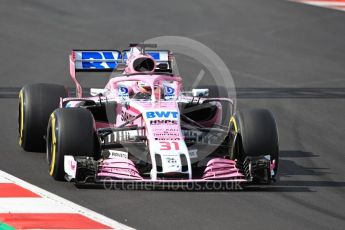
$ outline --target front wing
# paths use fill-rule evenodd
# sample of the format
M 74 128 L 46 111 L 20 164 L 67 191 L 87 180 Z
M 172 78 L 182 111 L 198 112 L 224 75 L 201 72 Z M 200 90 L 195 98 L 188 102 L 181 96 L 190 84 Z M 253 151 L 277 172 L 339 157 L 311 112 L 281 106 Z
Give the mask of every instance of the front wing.
M 66 179 L 74 183 L 78 186 L 93 186 L 102 187 L 106 189 L 125 189 L 154 190 L 158 189 L 169 190 L 190 190 L 194 191 L 213 190 L 242 190 L 245 185 L 254 183 L 267 184 L 271 181 L 272 175 L 271 176 L 272 166 L 270 161 L 263 158 L 253 160 L 247 159 L 248 164 L 241 170 L 234 161 L 227 159 L 219 158 L 215 158 L 209 161 L 204 171 L 202 178 L 161 178 L 154 180 L 147 178 L 143 178 L 139 173 L 134 164 L 130 160 L 123 158 L 112 158 L 99 161 L 95 161 L 90 158 L 85 159 L 81 158 L 75 158 L 71 156 L 65 156 L 65 165 Z M 256 180 L 260 177 L 260 181 Z

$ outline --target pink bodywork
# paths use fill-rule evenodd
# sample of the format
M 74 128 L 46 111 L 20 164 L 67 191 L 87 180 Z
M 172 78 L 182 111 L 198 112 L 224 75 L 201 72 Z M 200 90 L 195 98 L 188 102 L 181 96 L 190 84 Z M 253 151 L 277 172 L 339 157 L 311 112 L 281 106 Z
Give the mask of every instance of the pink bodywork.
M 111 158 L 103 160 L 99 163 L 99 169 L 101 169 L 97 172 L 97 176 L 102 177 L 108 177 L 128 180 L 129 179 L 134 179 L 138 180 L 139 179 L 143 179 L 139 174 L 139 173 L 134 164 L 132 161 L 124 158 Z
M 124 74 L 136 73 L 136 75 L 122 76 L 111 78 L 105 87 L 110 93 L 105 97 L 101 97 L 101 99 L 119 99 L 119 84 L 141 81 L 149 84 L 153 90 L 156 85 L 161 85 L 163 81 L 176 82 L 176 95 L 179 96 L 182 86 L 182 78 L 179 76 L 137 74 L 131 67 L 126 67 Z M 157 109 L 161 109 L 175 111 L 179 111 L 177 100 L 165 101 L 153 94 L 151 100 L 146 101 L 132 100 L 129 107 L 125 109 L 123 105 L 117 107 L 117 125 L 113 124 L 99 122 L 95 122 L 95 129 L 111 127 L 115 127 L 122 124 L 121 113 L 125 112 L 134 117 L 140 114 Z M 146 181 L 140 175 L 133 162 L 129 159 L 116 157 L 102 160 L 99 163 L 99 170 L 95 176 L 107 179 L 107 177 L 119 180 L 125 180 Z M 231 160 L 220 158 L 216 158 L 209 161 L 201 179 L 186 179 L 182 181 L 211 181 L 215 180 L 234 181 L 246 181 L 244 175 L 240 173 L 236 166 L 236 162 Z M 141 135 L 147 135 L 148 141 L 162 138 L 162 140 L 184 140 L 179 123 L 173 122 L 165 122 L 145 124 L 144 118 L 134 120 L 132 125 L 145 126 L 146 128 Z M 65 98 L 61 100 L 60 106 L 63 107 L 68 104 L 68 107 L 77 107 L 81 101 L 90 100 L 98 101 L 100 97 L 94 97 L 82 98 L 82 88 L 76 78 L 75 67 L 75 57 L 73 52 L 69 57 L 70 61 L 70 75 L 76 86 L 76 98 Z M 212 119 L 201 124 L 207 127 L 212 127 L 213 124 L 220 124 L 222 117 L 221 105 L 218 109 L 216 114 Z M 232 99 L 222 98 L 214 98 L 214 100 L 224 100 L 233 103 Z M 164 131 L 168 129 L 171 131 L 168 135 Z M 136 88 L 130 90 L 136 91 Z
M 131 180 L 144 180 L 140 175 L 134 164 L 131 160 L 120 158 L 114 158 L 112 159 L 107 159 L 103 160 L 100 164 L 100 169 L 97 173 L 97 177 L 108 177 L 116 179 Z M 236 162 L 231 160 L 220 158 L 216 158 L 209 161 L 202 177 L 201 181 L 203 180 L 207 181 L 208 180 L 241 180 L 245 181 L 245 178 L 243 174 L 238 171 L 240 170 L 236 168 Z
M 209 161 L 208 160 L 207 166 L 204 172 L 204 174 L 202 178 L 206 180 L 229 179 L 235 179 L 233 178 L 240 179 L 244 179 L 244 175 L 240 173 L 238 168 L 236 168 L 236 162 L 232 160 L 220 158 L 216 158 Z

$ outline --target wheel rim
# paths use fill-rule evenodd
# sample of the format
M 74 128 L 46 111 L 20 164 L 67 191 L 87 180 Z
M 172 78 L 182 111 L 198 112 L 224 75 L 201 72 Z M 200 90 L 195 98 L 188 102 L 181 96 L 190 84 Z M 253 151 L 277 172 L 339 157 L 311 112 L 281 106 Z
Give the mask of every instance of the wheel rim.
M 240 150 L 238 140 L 238 128 L 235 117 L 233 116 L 231 116 L 229 123 L 229 131 L 235 133 L 234 136 L 232 146 L 230 146 L 230 159 L 235 160 L 238 156 Z
M 56 158 L 56 121 L 54 113 L 51 116 L 50 120 L 50 124 L 51 124 L 48 132 L 47 143 L 47 159 L 49 167 L 49 173 L 52 177 L 54 173 L 55 162 Z
M 46 157 L 49 168 L 50 171 L 51 165 L 51 156 L 52 150 L 51 152 L 52 148 L 51 150 L 52 147 L 51 142 L 51 125 L 49 125 L 48 128 L 46 140 Z
M 24 99 L 23 90 L 21 90 L 19 94 L 19 106 L 18 111 L 19 109 L 18 116 L 18 125 L 19 141 L 19 145 L 22 146 L 23 140 L 24 121 Z

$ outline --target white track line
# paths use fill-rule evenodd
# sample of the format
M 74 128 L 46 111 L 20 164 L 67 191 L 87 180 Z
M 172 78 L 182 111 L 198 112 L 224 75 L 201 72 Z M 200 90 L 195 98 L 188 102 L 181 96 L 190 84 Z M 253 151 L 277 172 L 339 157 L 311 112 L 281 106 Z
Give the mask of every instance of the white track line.
M 320 6 L 345 6 L 345 0 L 344 2 L 330 1 L 318 1 L 306 0 L 304 1 L 297 1 L 299 2 L 307 4 L 315 5 Z
M 36 198 L 0 198 L 0 213 L 75 213 L 74 209 L 73 209 L 55 201 L 48 199 L 43 199 L 38 197 Z
M 12 183 L 10 181 L 4 178 L 0 177 L 0 183 Z
M 70 213 L 72 209 L 73 213 L 78 213 L 87 217 L 93 220 L 118 230 L 123 229 L 123 230 L 134 229 L 128 226 L 127 226 L 86 208 L 83 207 L 70 201 L 56 195 L 40 188 L 0 170 L 0 181 L 6 181 L 14 183 L 39 195 L 43 198 L 45 198 L 51 202 L 55 203 L 56 206 L 54 208 L 63 206 L 70 211 L 67 213 Z M 7 198 L 1 198 L 0 203 L 0 207 L 1 207 L 5 207 L 7 203 L 2 203 L 3 199 Z M 14 200 L 18 200 L 18 198 L 9 198 Z M 31 198 L 36 199 L 36 203 L 39 198 Z M 0 213 L 2 209 L 0 208 Z M 101 190 L 98 192 L 102 192 Z
M 345 0 L 343 1 L 337 0 L 339 1 L 332 1 L 314 0 L 291 0 L 289 1 L 300 3 L 316 6 L 327 8 L 344 11 L 345 9 Z

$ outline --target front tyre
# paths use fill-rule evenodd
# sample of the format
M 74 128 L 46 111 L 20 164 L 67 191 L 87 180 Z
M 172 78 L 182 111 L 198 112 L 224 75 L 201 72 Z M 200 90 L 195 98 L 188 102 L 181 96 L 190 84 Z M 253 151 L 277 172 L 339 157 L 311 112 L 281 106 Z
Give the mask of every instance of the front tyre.
M 269 156 L 270 164 L 274 166 L 272 178 L 275 178 L 277 173 L 279 157 L 279 144 L 277 126 L 272 113 L 265 109 L 248 109 L 237 112 L 230 120 L 230 129 L 234 136 L 230 157 L 231 158 L 240 162 L 244 162 L 249 159 L 254 159 L 258 165 L 261 163 L 265 156 Z M 257 178 L 259 181 L 263 178 Z
M 56 180 L 64 180 L 65 173 L 64 168 L 64 157 L 65 155 L 93 157 L 97 148 L 97 143 L 95 136 L 94 120 L 90 111 L 82 108 L 71 108 L 65 109 L 61 108 L 55 110 L 50 117 L 47 132 L 47 146 L 46 144 L 47 159 L 49 167 L 49 174 Z

